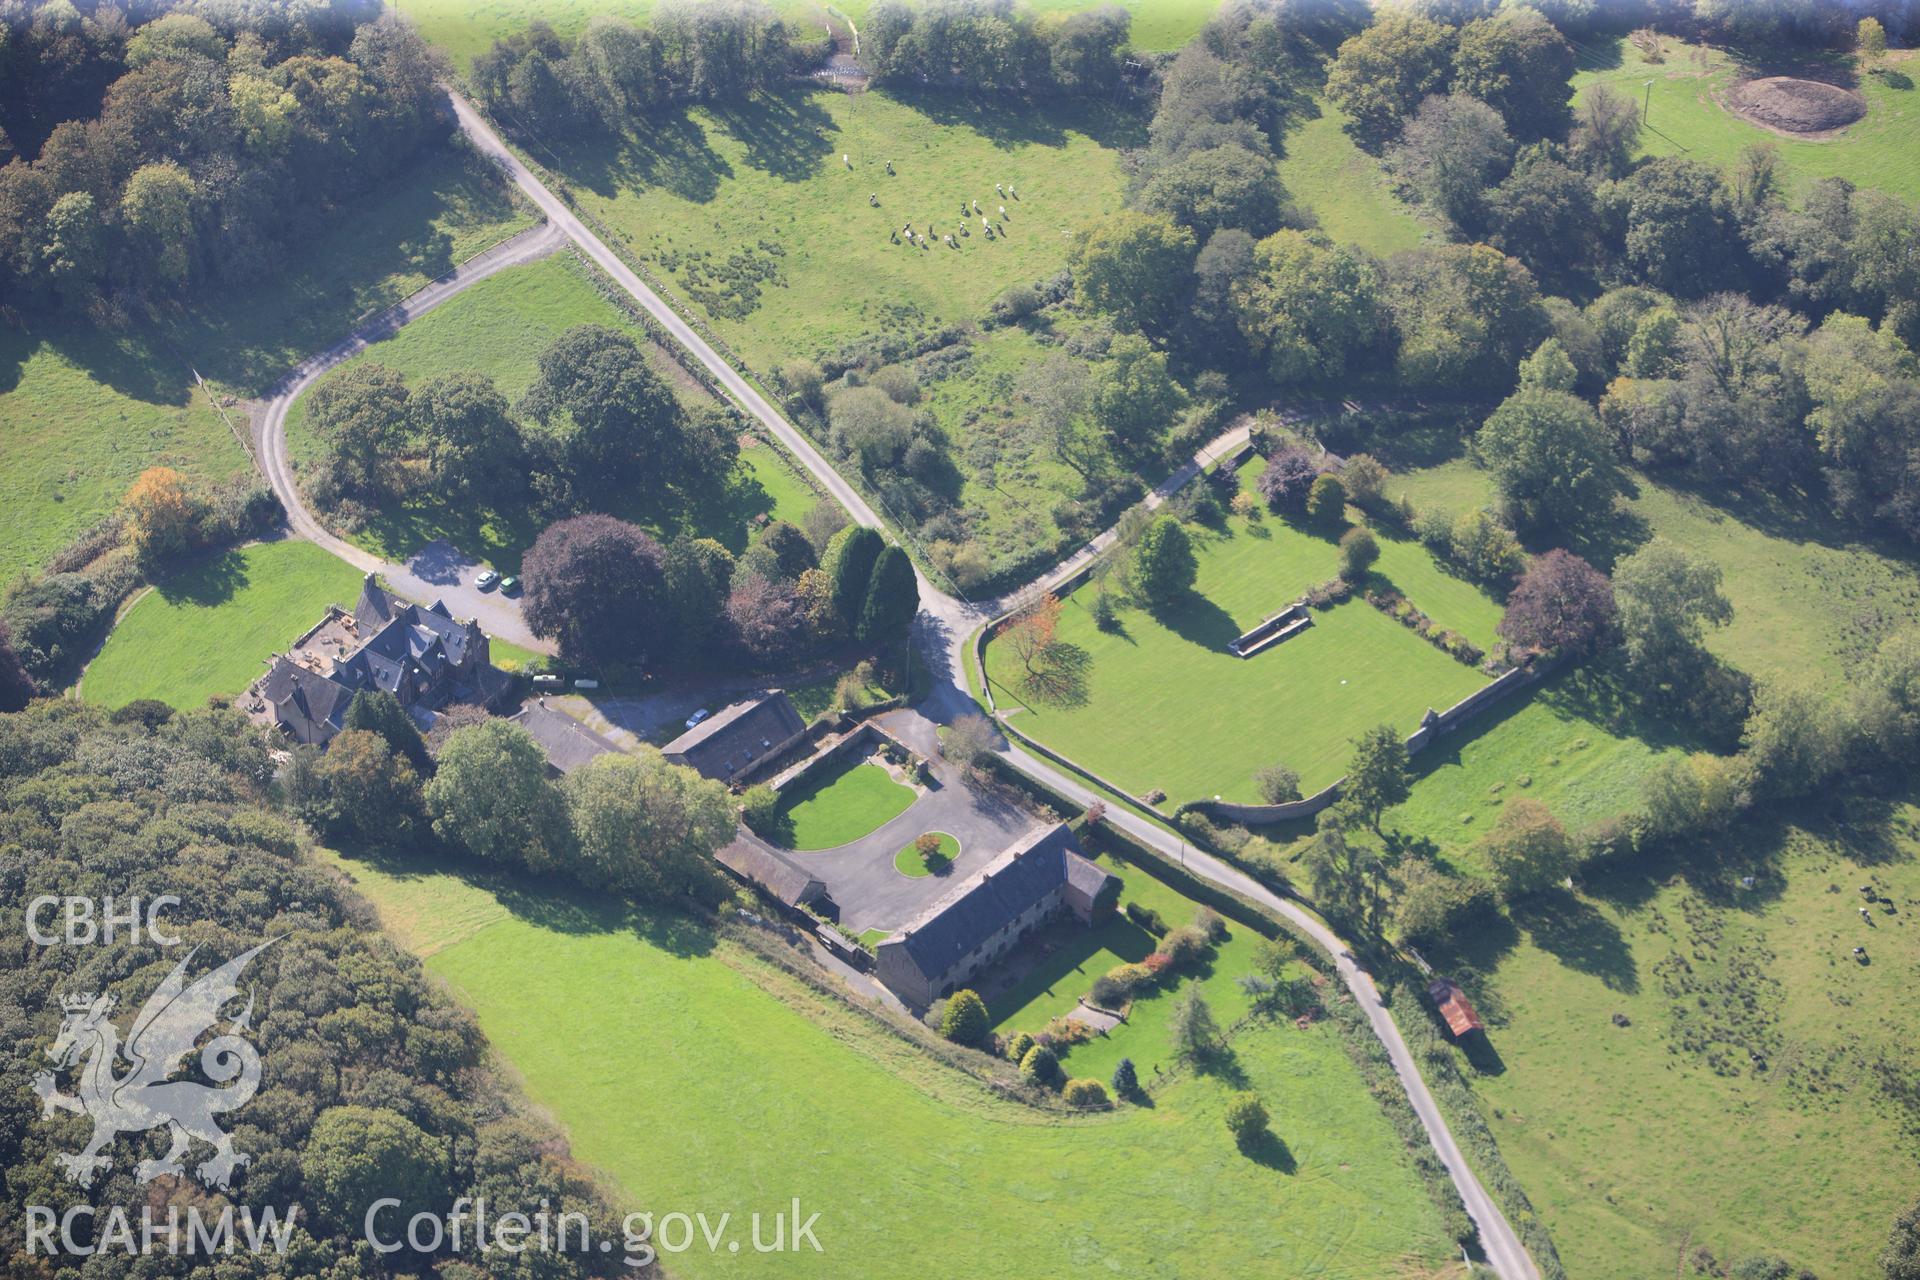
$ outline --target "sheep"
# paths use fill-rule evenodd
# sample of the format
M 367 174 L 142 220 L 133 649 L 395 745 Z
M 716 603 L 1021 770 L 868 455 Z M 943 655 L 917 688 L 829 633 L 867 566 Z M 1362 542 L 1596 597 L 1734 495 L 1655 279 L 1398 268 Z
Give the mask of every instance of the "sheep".
M 852 170 L 854 167 L 849 154 L 843 153 L 843 163 L 848 170 Z
M 1005 191 L 1003 185 L 999 183 L 996 183 L 995 188 L 996 194 L 1003 198 L 1005 197 Z
M 971 202 L 973 214 L 979 214 L 982 212 L 978 200 L 974 198 Z
M 998 208 L 998 214 L 1001 219 L 1005 219 L 1007 215 L 1007 211 L 1003 203 Z
M 1012 184 L 1009 184 L 1007 191 L 1008 196 L 1017 200 L 1019 199 L 1016 191 Z
M 886 171 L 890 176 L 895 174 L 894 162 L 891 159 L 886 162 Z
M 879 202 L 877 198 L 877 192 L 870 194 L 870 207 L 879 207 Z

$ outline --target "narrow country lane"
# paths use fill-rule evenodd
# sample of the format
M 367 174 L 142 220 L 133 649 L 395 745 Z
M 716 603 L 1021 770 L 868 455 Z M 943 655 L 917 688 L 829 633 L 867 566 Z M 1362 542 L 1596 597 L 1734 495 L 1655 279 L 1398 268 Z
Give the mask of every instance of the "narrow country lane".
M 470 103 L 454 92 L 450 99 L 461 128 L 478 151 L 491 160 L 548 219 L 546 226 L 504 242 L 360 328 L 326 352 L 303 363 L 283 384 L 259 426 L 259 459 L 296 532 L 367 572 L 381 572 L 401 593 L 429 598 L 447 593 L 445 587 L 419 578 L 406 566 L 392 565 L 328 533 L 301 503 L 286 459 L 285 420 L 292 402 L 316 379 L 378 338 L 493 273 L 552 251 L 564 237 L 601 268 L 722 384 L 741 406 L 799 460 L 856 522 L 884 532 L 886 527 L 871 507 L 799 430 L 613 252 L 511 151 Z M 1334 958 L 1339 974 L 1363 1009 L 1477 1228 L 1489 1263 L 1501 1280 L 1538 1280 L 1539 1274 L 1513 1228 L 1469 1167 L 1370 976 L 1351 959 L 1345 943 L 1316 917 L 1235 869 L 1118 806 L 1108 806 L 1108 820 L 1169 856 L 1183 859 L 1188 869 L 1290 920 Z M 932 723 L 943 723 L 978 709 L 965 689 L 966 640 L 981 625 L 1015 603 L 1051 588 L 1114 544 L 1118 531 L 1108 530 L 1027 586 L 994 601 L 972 604 L 941 591 L 916 568 L 923 607 L 914 632 L 935 677 L 933 691 L 912 710 Z M 1002 752 L 1012 766 L 1061 794 L 1088 804 L 1100 798 L 1076 779 L 1009 743 Z M 478 615 L 485 629 L 524 646 L 550 652 L 552 646 L 531 636 L 511 603 L 481 596 Z M 1244 428 L 1213 441 L 1148 497 L 1149 506 L 1163 501 L 1217 459 L 1246 443 Z
M 557 250 L 567 238 L 550 222 L 519 234 L 479 254 L 391 308 L 366 321 L 335 345 L 301 363 L 282 380 L 254 429 L 257 461 L 282 505 L 291 530 L 365 572 L 381 574 L 398 593 L 426 604 L 443 597 L 457 614 L 476 617 L 488 633 L 534 651 L 550 653 L 554 646 L 530 633 L 515 602 L 495 594 L 478 592 L 460 567 L 428 566 L 419 558 L 407 564 L 391 563 L 330 533 L 303 503 L 287 454 L 286 421 L 293 403 L 322 376 L 403 326 L 499 271 L 536 260 Z

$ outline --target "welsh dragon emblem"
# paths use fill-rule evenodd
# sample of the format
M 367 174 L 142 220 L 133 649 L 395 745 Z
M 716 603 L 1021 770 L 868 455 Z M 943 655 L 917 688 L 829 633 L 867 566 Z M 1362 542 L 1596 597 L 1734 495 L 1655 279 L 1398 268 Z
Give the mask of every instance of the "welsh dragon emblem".
M 214 1147 L 214 1155 L 197 1166 L 194 1174 L 209 1187 L 227 1189 L 234 1170 L 249 1162 L 215 1120 L 218 1115 L 242 1107 L 258 1090 L 262 1065 L 256 1048 L 241 1034 L 249 1030 L 252 996 L 239 1016 L 200 1050 L 198 1063 L 213 1086 L 187 1080 L 169 1080 L 206 1031 L 216 1027 L 222 1007 L 239 995 L 238 980 L 251 961 L 276 938 L 243 953 L 189 983 L 185 973 L 198 948 L 189 951 L 147 1001 L 134 1022 L 123 1047 L 110 1017 L 116 999 L 110 995 L 63 996 L 64 1022 L 48 1054 L 59 1070 L 79 1065 L 76 1095 L 60 1093 L 54 1072 L 37 1072 L 32 1084 L 47 1117 L 62 1109 L 89 1117 L 94 1125 L 91 1139 L 81 1152 L 56 1156 L 63 1171 L 76 1184 L 87 1187 L 112 1160 L 103 1153 L 119 1134 L 167 1127 L 172 1145 L 162 1158 L 141 1160 L 134 1173 L 141 1184 L 165 1174 L 185 1174 L 183 1159 L 194 1139 Z M 122 1058 L 129 1066 L 123 1075 L 118 1071 Z

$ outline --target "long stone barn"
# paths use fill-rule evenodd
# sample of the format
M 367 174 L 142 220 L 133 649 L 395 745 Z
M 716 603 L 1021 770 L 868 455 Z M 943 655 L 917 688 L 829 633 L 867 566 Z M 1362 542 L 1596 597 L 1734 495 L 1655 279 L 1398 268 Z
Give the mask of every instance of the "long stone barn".
M 1037 830 L 1009 848 L 958 890 L 939 901 L 877 946 L 875 976 L 910 1005 L 925 1007 L 959 989 L 1000 958 L 1032 930 L 1064 910 L 1091 926 L 1112 909 L 1120 881 L 1079 852 L 1071 829 L 1064 823 Z

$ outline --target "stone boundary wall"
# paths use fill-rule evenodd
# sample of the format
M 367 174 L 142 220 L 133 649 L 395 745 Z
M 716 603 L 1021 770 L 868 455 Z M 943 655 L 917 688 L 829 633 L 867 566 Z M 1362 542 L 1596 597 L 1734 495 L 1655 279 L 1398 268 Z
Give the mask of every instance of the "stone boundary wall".
M 861 719 L 843 732 L 839 739 L 817 750 L 770 779 L 767 785 L 777 794 L 801 782 L 857 748 L 879 742 L 896 748 L 911 758 L 917 758 L 917 754 L 871 719 Z

